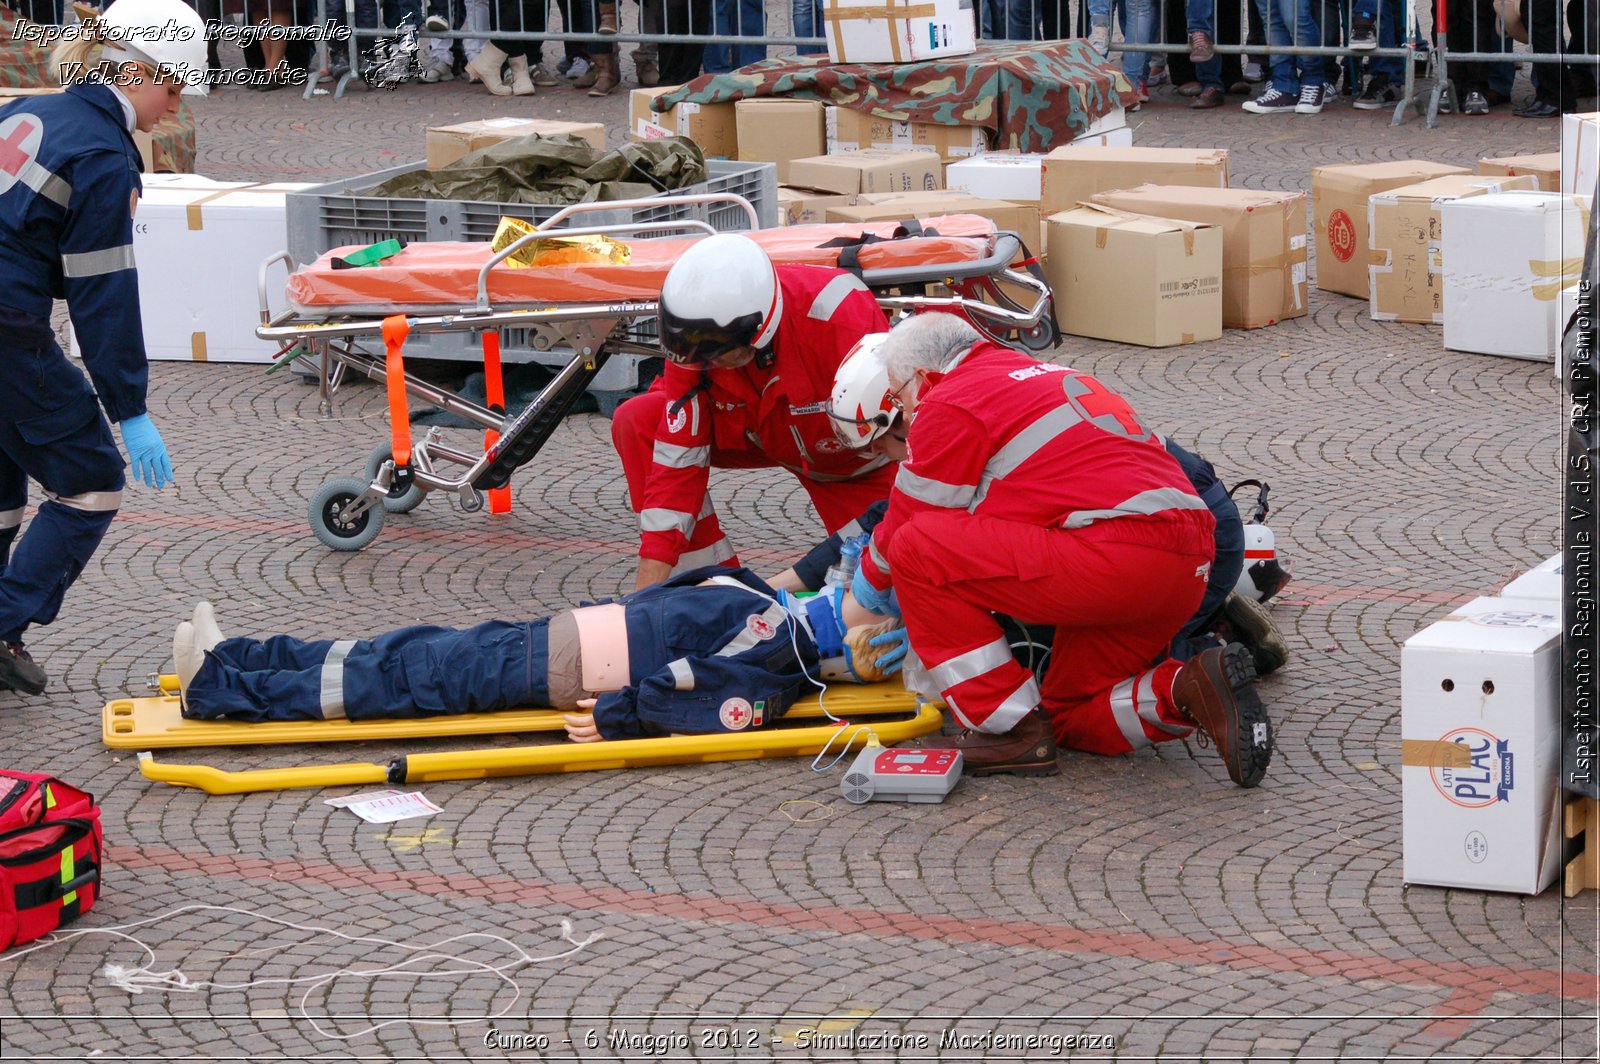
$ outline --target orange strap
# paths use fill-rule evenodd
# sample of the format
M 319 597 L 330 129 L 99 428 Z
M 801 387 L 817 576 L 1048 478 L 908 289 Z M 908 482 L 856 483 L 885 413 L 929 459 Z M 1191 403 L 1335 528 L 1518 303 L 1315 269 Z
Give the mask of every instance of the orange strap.
M 408 319 L 403 315 L 395 315 L 383 319 L 382 332 L 386 348 L 386 385 L 391 421 L 393 456 L 397 468 L 410 466 L 412 443 L 404 377 L 403 346 L 409 331 Z
M 484 331 L 482 343 L 485 371 L 485 389 L 487 406 L 504 417 L 505 409 L 499 330 Z M 511 509 L 511 496 L 509 484 L 500 488 L 490 489 L 488 495 L 491 515 L 509 513 Z M 499 433 L 489 428 L 485 433 L 485 450 L 499 440 Z

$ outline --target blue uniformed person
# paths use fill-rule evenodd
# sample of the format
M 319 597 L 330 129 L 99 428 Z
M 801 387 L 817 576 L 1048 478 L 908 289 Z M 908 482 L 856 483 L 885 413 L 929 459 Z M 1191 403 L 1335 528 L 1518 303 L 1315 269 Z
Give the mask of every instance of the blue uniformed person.
M 106 420 L 117 423 L 136 477 L 157 490 L 174 478 L 168 452 L 146 409 L 148 376 L 132 244 L 132 216 L 141 187 L 141 163 L 132 130 L 149 131 L 163 115 L 177 110 L 179 92 L 205 93 L 206 47 L 204 25 L 194 10 L 178 0 L 117 0 L 102 17 L 72 28 L 53 56 L 66 92 L 18 100 L 0 109 L 0 376 L 8 391 L 0 410 L 0 687 L 38 695 L 48 676 L 21 645 L 28 626 L 53 622 L 67 590 L 88 562 L 120 504 L 124 464 Z M 65 300 L 92 386 L 64 357 L 51 328 L 52 299 Z M 44 494 L 26 534 L 18 538 L 28 499 L 27 479 L 38 481 Z

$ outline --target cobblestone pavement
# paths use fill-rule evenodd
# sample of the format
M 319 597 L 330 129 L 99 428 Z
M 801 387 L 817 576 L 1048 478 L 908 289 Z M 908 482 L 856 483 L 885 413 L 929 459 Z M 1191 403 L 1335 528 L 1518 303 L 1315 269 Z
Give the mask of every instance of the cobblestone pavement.
M 1058 778 L 966 780 L 944 805 L 845 804 L 837 780 L 786 760 L 427 785 L 443 814 L 382 828 L 325 806 L 319 789 L 219 798 L 142 780 L 131 755 L 100 746 L 99 709 L 168 663 L 171 630 L 197 596 L 212 597 L 229 632 L 355 636 L 403 623 L 536 615 L 623 590 L 632 573 L 633 523 L 603 418 L 574 415 L 516 482 L 512 515 L 463 515 L 435 497 L 358 554 L 330 554 L 306 531 L 305 500 L 327 477 L 352 473 L 386 433 L 383 394 L 369 383 L 346 386 L 333 419 L 320 420 L 312 388 L 247 366 L 156 364 L 150 404 L 179 470 L 176 491 L 135 488 L 61 619 L 31 643 L 55 679 L 45 698 L 0 697 L 8 765 L 46 768 L 96 791 L 104 804 L 111 866 L 89 929 L 162 917 L 136 933 L 156 952 L 150 967 L 252 988 L 135 997 L 104 979 L 102 966 L 146 963 L 137 945 L 95 935 L 0 964 L 6 1059 L 231 1059 L 772 1058 L 1002 1059 L 1063 1053 L 1124 1059 L 1592 1058 L 1595 1043 L 1596 895 L 1572 902 L 1401 885 L 1398 645 L 1422 625 L 1546 557 L 1556 548 L 1561 409 L 1549 366 L 1445 352 L 1438 328 L 1370 323 L 1363 303 L 1313 292 L 1309 317 L 1205 345 L 1157 351 L 1072 339 L 1056 352 L 1123 390 L 1148 420 L 1212 457 L 1228 478 L 1261 475 L 1273 483 L 1274 529 L 1297 574 L 1276 609 L 1295 659 L 1262 687 L 1277 724 L 1278 753 L 1259 791 L 1232 788 L 1214 751 L 1187 744 L 1111 759 L 1066 752 Z M 419 158 L 425 125 L 508 113 L 603 119 L 620 138 L 627 98 L 593 99 L 564 87 L 513 101 L 458 83 L 331 99 L 233 90 L 198 106 L 201 171 L 220 178 L 331 179 Z M 1471 165 L 1478 156 L 1555 149 L 1557 123 L 1446 116 L 1435 130 L 1337 106 L 1314 118 L 1190 112 L 1161 94 L 1135 118 L 1138 144 L 1230 147 L 1237 186 L 1304 190 L 1319 162 L 1423 157 Z M 744 472 L 714 478 L 725 522 L 752 564 L 773 571 L 819 531 L 788 477 Z M 483 967 L 437 981 L 316 976 L 402 961 L 405 950 L 275 926 L 277 919 L 425 946 L 456 935 L 500 933 L 537 958 L 564 951 L 562 921 L 590 944 L 570 956 L 518 966 L 504 983 L 487 969 L 519 959 L 505 947 L 468 939 L 454 947 Z M 381 760 L 424 744 L 384 743 L 353 750 L 305 747 L 167 752 L 163 757 L 236 768 Z M 398 1017 L 374 1034 L 338 1037 Z

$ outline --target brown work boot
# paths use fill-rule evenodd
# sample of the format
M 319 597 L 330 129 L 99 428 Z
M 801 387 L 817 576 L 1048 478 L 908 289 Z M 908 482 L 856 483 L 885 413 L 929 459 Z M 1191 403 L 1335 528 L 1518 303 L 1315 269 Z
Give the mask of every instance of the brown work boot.
M 602 35 L 615 35 L 618 31 L 618 23 L 617 4 L 613 2 L 601 2 L 598 6 L 598 21 L 597 32 Z
M 1050 719 L 1042 709 L 1035 708 L 1007 733 L 995 734 L 964 730 L 951 745 L 963 755 L 964 774 L 978 776 L 1000 773 L 1010 773 L 1018 775 L 1054 775 L 1058 773 L 1057 748 Z
M 593 97 L 609 96 L 619 86 L 618 63 L 615 52 L 605 55 L 591 56 L 592 70 L 596 74 L 594 82 L 588 89 L 587 95 Z
M 1237 643 L 1201 652 L 1182 667 L 1174 680 L 1173 697 L 1178 709 L 1196 724 L 1223 757 L 1231 779 L 1243 788 L 1255 787 L 1263 778 L 1272 754 L 1272 733 L 1269 719 L 1255 689 L 1256 671 L 1250 650 Z

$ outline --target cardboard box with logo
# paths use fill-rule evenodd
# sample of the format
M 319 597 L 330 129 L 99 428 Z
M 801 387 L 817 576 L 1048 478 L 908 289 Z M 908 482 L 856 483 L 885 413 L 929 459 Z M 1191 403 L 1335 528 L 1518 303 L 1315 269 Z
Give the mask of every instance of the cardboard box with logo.
M 832 154 L 866 148 L 933 151 L 945 162 L 982 154 L 988 148 L 984 127 L 969 125 L 948 125 L 892 119 L 844 107 L 828 106 L 825 111 L 826 154 Z
M 1547 599 L 1477 598 L 1407 640 L 1401 654 L 1401 727 L 1403 879 L 1408 883 L 1537 894 L 1556 878 L 1562 858 L 1560 765 L 1561 757 L 1560 669 L 1562 636 L 1560 604 Z
M 1561 152 L 1479 159 L 1477 166 L 1477 174 L 1489 176 L 1517 176 L 1527 174 L 1535 176 L 1540 191 L 1557 192 L 1561 191 Z
M 1053 150 L 1044 157 L 1042 168 L 1041 211 L 1050 214 L 1089 201 L 1095 193 L 1152 184 L 1221 188 L 1229 187 L 1228 153 L 1226 149 L 1192 149 L 1082 146 L 1067 145 Z
M 684 136 L 694 141 L 707 158 L 737 158 L 736 114 L 734 104 L 699 104 L 683 102 L 665 112 L 656 112 L 650 109 L 650 101 L 681 86 L 634 89 L 630 94 L 629 137 L 635 140 L 646 140 L 669 136 Z
M 852 206 L 859 198 L 853 194 L 824 193 L 809 189 L 798 189 L 780 185 L 777 191 L 779 225 L 821 224 L 827 221 L 827 213 L 831 208 Z
M 1600 112 L 1581 114 L 1566 114 L 1562 116 L 1561 143 L 1561 192 L 1593 196 L 1600 192 L 1596 185 L 1600 180 Z
M 776 164 L 778 183 L 796 186 L 801 183 L 789 180 L 789 165 L 792 160 L 822 155 L 827 151 L 824 130 L 824 104 L 813 101 L 764 97 L 737 101 L 733 106 L 736 120 L 738 149 L 737 158 L 742 161 L 772 162 Z
M 1370 287 L 1367 252 L 1369 248 L 1368 200 L 1372 194 L 1442 176 L 1469 173 L 1464 167 L 1419 160 L 1365 164 L 1339 164 L 1315 168 L 1311 176 L 1315 215 L 1314 230 L 1317 288 L 1368 299 Z
M 1590 198 L 1535 191 L 1512 191 L 1448 201 L 1441 206 L 1443 281 L 1443 342 L 1447 349 L 1554 362 L 1566 323 L 1561 314 L 1561 291 L 1580 280 L 1590 207 Z
M 1215 225 L 1134 215 L 1101 207 L 1082 207 L 1052 215 L 1047 221 L 1048 253 L 1043 269 L 1054 293 L 1057 317 L 1063 332 L 1155 348 L 1218 339 L 1222 331 L 1222 231 Z
M 942 188 L 942 166 L 937 156 L 929 152 L 905 152 L 875 149 L 862 149 L 844 153 L 793 159 L 790 163 L 787 185 L 840 194 L 930 191 Z
M 439 169 L 459 159 L 465 155 L 508 139 L 536 134 L 543 136 L 566 134 L 582 137 L 600 151 L 605 151 L 605 127 L 599 123 L 498 117 L 438 127 L 429 128 L 426 132 L 426 163 L 429 170 Z
M 904 63 L 969 55 L 976 50 L 976 26 L 973 0 L 822 0 L 823 34 L 827 38 L 829 59 L 835 64 Z
M 1448 201 L 1519 188 L 1533 191 L 1535 180 L 1532 176 L 1494 177 L 1466 174 L 1441 177 L 1376 193 L 1368 199 L 1370 241 L 1369 266 L 1369 309 L 1372 320 L 1440 324 L 1443 320 L 1442 205 Z
M 1226 328 L 1258 328 L 1305 315 L 1308 310 L 1307 258 L 1307 206 L 1305 193 L 1158 185 L 1144 185 L 1133 189 L 1096 193 L 1092 201 L 1133 213 L 1211 223 L 1221 227 L 1223 243 L 1222 321 Z

